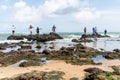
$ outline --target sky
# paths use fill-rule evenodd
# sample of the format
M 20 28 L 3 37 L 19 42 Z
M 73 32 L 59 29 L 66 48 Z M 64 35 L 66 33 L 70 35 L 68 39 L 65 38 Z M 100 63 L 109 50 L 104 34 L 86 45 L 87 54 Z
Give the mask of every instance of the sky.
M 59 32 L 83 32 L 83 28 L 85 27 L 87 28 L 87 32 L 92 32 L 92 27 L 94 27 L 96 26 L 98 31 L 101 32 L 103 32 L 106 28 L 108 31 L 109 32 L 120 32 L 120 0 L 0 0 L 0 33 L 10 33 L 12 29 L 12 25 L 14 25 L 16 28 L 16 33 L 20 33 L 29 32 L 29 28 L 28 30 L 29 25 L 31 25 L 34 27 L 33 30 L 35 32 L 37 26 L 41 28 L 42 28 L 41 32 L 50 32 L 53 25 L 56 25 L 56 31 Z

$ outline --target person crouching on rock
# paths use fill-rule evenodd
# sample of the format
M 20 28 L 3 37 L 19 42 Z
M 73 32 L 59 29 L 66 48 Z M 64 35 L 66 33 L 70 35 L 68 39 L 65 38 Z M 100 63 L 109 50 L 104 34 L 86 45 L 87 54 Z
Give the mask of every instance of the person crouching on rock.
M 14 36 L 15 30 L 15 28 L 13 24 L 12 26 L 12 36 Z

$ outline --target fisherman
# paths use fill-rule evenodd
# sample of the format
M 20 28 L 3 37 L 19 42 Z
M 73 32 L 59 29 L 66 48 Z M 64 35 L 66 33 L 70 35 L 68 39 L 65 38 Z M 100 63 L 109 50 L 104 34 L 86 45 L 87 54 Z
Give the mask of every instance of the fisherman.
M 32 34 L 32 30 L 33 26 L 31 24 L 29 27 L 30 33 L 31 36 Z
M 87 30 L 85 26 L 84 28 L 84 33 L 85 35 Z
M 14 37 L 15 29 L 16 29 L 14 25 L 12 25 L 12 34 Z
M 107 30 L 105 29 L 104 31 L 104 35 L 106 35 L 107 34 Z
M 36 32 L 39 36 L 39 29 L 40 31 L 39 27 L 37 27 Z
M 53 25 L 52 30 L 52 31 L 54 34 L 56 29 L 55 25 Z

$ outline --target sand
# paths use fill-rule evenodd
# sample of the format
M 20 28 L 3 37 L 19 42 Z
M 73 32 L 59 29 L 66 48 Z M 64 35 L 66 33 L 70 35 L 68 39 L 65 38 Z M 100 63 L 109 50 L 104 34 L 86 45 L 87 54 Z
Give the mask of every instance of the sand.
M 96 67 L 106 71 L 113 71 L 111 67 L 109 66 L 117 65 L 115 66 L 120 65 L 120 62 L 107 61 L 103 62 L 103 65 L 82 65 L 84 66 L 74 65 L 68 64 L 61 60 L 55 60 L 57 61 L 52 61 L 44 65 L 40 66 L 28 67 L 24 68 L 18 67 L 0 67 L 0 78 L 11 77 L 17 76 L 19 74 L 29 72 L 33 70 L 42 71 L 53 71 L 51 70 L 61 71 L 65 72 L 64 78 L 66 79 L 64 80 L 68 80 L 73 77 L 78 77 L 79 79 L 83 78 L 85 74 L 84 69 L 92 67 Z M 105 64 L 107 64 L 107 68 L 106 66 Z

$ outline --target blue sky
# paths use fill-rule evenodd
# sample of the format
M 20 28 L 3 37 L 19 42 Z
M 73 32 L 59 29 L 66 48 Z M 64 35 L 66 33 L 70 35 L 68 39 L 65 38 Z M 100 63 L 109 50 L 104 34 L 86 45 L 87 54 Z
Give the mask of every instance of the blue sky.
M 103 30 L 106 29 L 110 32 L 120 32 L 120 9 L 120 0 L 0 0 L 0 32 L 10 33 L 11 31 L 11 26 L 14 25 L 15 25 L 16 29 L 16 32 L 20 33 L 21 32 L 27 32 L 29 31 L 28 28 L 30 24 L 34 27 L 33 31 L 35 31 L 35 30 L 38 25 L 41 29 L 42 28 L 41 32 L 50 32 L 53 25 L 56 25 L 57 29 L 57 32 L 82 32 L 84 27 L 87 27 L 87 31 L 90 32 L 92 31 L 92 27 L 97 26 L 99 32 L 105 31 Z

